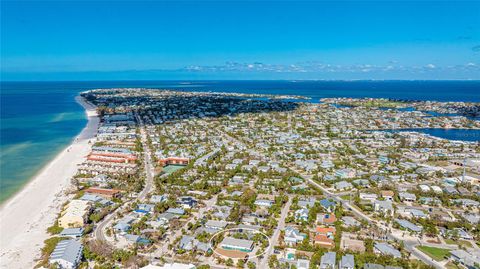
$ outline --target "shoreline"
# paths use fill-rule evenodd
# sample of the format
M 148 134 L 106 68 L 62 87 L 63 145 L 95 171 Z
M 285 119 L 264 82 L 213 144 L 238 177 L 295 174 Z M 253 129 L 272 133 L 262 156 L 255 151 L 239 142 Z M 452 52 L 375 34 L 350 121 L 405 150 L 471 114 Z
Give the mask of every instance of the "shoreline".
M 35 260 L 41 255 L 40 250 L 43 246 L 43 241 L 49 237 L 46 229 L 52 225 L 63 204 L 67 201 L 68 196 L 67 192 L 72 186 L 70 180 L 77 170 L 77 165 L 81 163 L 90 150 L 90 141 L 94 139 L 98 130 L 99 118 L 96 114 L 96 107 L 77 95 L 75 99 L 84 109 L 88 120 L 86 125 L 70 144 L 61 151 L 15 194 L 3 202 L 0 206 L 0 268 L 31 268 L 36 264 Z

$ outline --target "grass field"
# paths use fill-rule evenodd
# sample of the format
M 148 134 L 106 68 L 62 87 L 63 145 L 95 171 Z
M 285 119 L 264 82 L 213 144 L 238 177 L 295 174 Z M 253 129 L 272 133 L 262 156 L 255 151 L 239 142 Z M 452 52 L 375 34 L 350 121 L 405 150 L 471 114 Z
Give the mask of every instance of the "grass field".
M 178 165 L 168 165 L 164 167 L 162 171 L 163 173 L 170 174 L 176 171 L 185 167 L 186 166 Z
M 417 248 L 432 258 L 437 261 L 440 261 L 446 258 L 450 255 L 450 251 L 449 249 L 445 249 L 433 247 L 425 246 L 419 246 Z
M 472 244 L 470 242 L 463 240 L 459 240 L 445 239 L 445 242 L 448 244 L 450 244 L 462 246 L 470 248 L 472 247 Z

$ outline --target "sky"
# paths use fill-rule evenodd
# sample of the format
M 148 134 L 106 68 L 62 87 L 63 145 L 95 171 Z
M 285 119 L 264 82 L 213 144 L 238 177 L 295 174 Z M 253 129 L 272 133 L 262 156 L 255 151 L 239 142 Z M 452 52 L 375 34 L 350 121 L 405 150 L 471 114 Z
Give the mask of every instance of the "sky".
M 1 80 L 99 80 L 170 79 L 437 79 L 480 79 L 480 1 L 340 1 L 245 1 L 241 2 L 229 1 L 196 2 L 181 1 L 7 1 L 1 0 Z

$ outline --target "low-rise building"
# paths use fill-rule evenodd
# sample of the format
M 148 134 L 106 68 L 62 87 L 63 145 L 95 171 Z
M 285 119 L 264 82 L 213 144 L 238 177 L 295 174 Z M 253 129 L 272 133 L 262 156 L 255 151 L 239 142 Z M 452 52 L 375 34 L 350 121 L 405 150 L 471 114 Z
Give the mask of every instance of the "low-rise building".
M 91 209 L 90 202 L 82 200 L 72 200 L 65 208 L 58 220 L 58 226 L 65 228 L 74 228 L 83 227 L 87 219 Z
M 327 252 L 322 256 L 319 269 L 335 269 L 336 267 L 336 253 L 334 252 Z
M 254 242 L 250 240 L 241 239 L 237 239 L 232 237 L 227 237 L 223 239 L 224 240 L 220 243 L 220 247 L 226 250 L 235 250 L 245 252 L 250 252 L 253 250 Z
M 395 249 L 394 247 L 387 243 L 375 243 L 374 248 L 374 252 L 379 253 L 385 255 L 393 256 L 395 258 L 401 258 L 401 254 L 399 250 Z
M 54 250 L 51 254 L 49 259 L 49 263 L 58 265 L 61 269 L 73 269 L 77 267 L 82 258 L 83 248 L 82 243 L 72 239 L 67 240 L 63 240 L 59 242 L 56 246 Z
M 339 268 L 340 269 L 354 269 L 355 267 L 354 256 L 350 254 L 345 254 L 340 261 Z

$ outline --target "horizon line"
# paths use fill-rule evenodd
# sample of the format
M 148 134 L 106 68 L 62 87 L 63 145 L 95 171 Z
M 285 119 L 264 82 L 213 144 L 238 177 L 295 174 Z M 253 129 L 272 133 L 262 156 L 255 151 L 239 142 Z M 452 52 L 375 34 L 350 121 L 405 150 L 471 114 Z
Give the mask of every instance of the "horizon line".
M 408 81 L 412 82 L 419 81 L 433 81 L 437 82 L 460 81 L 467 81 L 480 82 L 480 79 L 125 79 L 113 80 L 109 79 L 101 80 L 96 79 L 96 80 L 35 80 L 4 80 L 0 79 L 0 83 L 21 82 L 37 83 L 40 82 L 109 82 L 136 81 L 140 82 L 145 81 L 169 81 L 188 82 L 193 81 L 197 82 L 226 81 L 274 81 L 297 82 L 312 82 L 316 81 L 335 82 L 377 81 L 379 82 L 384 81 L 396 81 L 403 82 Z

